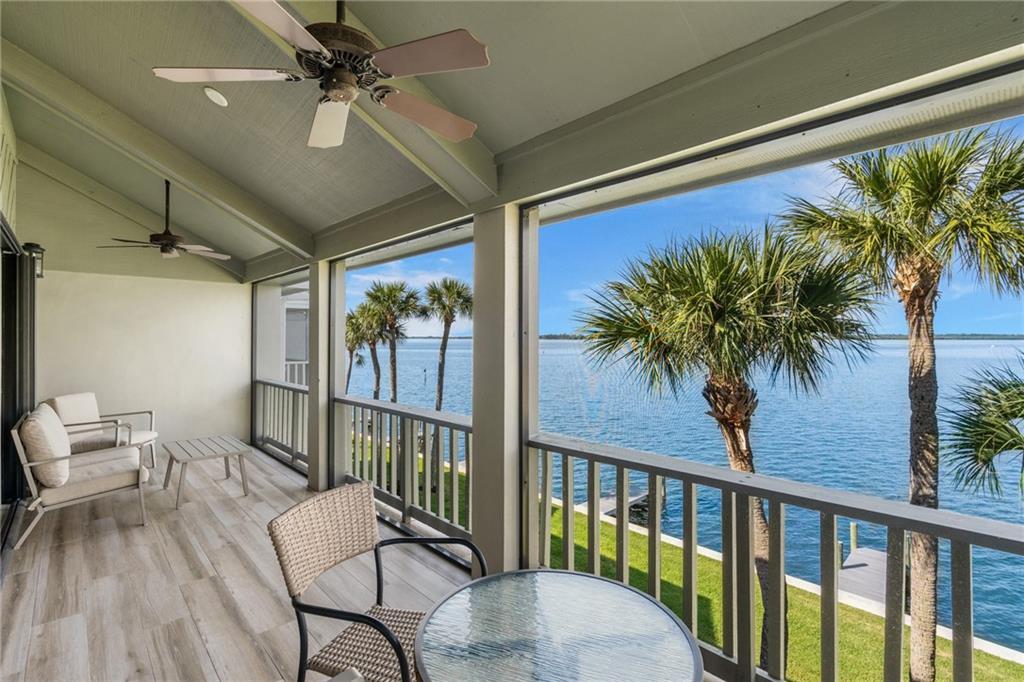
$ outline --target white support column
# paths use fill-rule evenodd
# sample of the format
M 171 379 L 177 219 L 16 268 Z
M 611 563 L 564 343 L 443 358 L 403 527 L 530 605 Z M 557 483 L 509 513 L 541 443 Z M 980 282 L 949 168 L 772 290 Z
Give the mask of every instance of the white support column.
M 309 330 L 308 387 L 308 487 L 312 490 L 325 490 L 329 484 L 327 473 L 327 458 L 331 455 L 328 440 L 329 378 L 328 374 L 329 358 L 329 263 L 322 261 L 309 265 L 309 313 L 308 318 Z
M 346 317 L 347 313 L 345 287 L 346 267 L 344 261 L 338 261 L 331 266 L 330 279 L 331 288 L 329 317 L 330 321 L 330 336 L 329 347 L 333 363 L 328 363 L 333 369 L 328 388 L 328 419 L 334 419 L 332 432 L 331 455 L 333 462 L 333 478 L 330 482 L 331 487 L 343 483 L 351 465 L 353 436 L 351 426 L 351 409 L 346 406 L 333 404 L 333 397 L 345 393 L 345 379 L 347 374 L 348 355 L 346 351 Z
M 473 475 L 471 481 L 473 539 L 481 548 L 493 573 L 519 568 L 520 519 L 519 512 L 520 403 L 519 398 L 519 370 L 520 354 L 519 257 L 520 245 L 517 207 L 508 205 L 474 216 L 473 412 Z

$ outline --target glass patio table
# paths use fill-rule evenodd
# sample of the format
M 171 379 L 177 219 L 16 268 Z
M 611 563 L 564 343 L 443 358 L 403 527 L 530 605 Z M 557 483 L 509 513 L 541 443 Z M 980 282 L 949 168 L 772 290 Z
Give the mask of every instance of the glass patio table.
M 440 682 L 464 680 L 541 681 L 593 680 L 700 681 L 703 674 L 700 651 L 691 633 L 671 611 L 648 595 L 621 583 L 586 574 L 552 570 L 522 570 L 493 575 L 466 584 L 445 598 L 423 619 L 415 641 L 415 663 L 421 680 Z

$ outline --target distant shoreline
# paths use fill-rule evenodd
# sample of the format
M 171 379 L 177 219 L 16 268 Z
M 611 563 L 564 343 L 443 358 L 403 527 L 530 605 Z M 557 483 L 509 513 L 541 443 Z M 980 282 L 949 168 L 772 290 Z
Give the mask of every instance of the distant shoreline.
M 956 333 L 952 334 L 935 334 L 935 340 L 1024 340 L 1024 334 L 983 334 Z M 545 340 L 582 340 L 584 336 L 573 334 L 541 334 L 538 339 Z M 907 334 L 877 334 L 870 337 L 874 340 L 907 340 Z M 440 339 L 440 336 L 408 336 L 409 339 Z M 472 336 L 451 336 L 450 339 L 472 340 Z

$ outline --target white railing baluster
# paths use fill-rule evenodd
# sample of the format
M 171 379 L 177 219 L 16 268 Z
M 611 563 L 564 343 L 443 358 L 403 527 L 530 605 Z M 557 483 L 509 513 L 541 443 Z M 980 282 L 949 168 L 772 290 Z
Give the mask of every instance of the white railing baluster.
M 661 526 L 662 504 L 663 479 L 656 474 L 650 473 L 648 477 L 648 509 L 647 522 L 648 544 L 648 582 L 647 591 L 653 597 L 660 600 L 661 594 L 661 561 L 662 555 Z
M 900 682 L 903 678 L 903 658 L 905 591 L 906 576 L 905 571 L 905 533 L 902 528 L 889 527 L 887 534 L 885 591 L 884 659 L 883 676 L 885 682 Z
M 562 558 L 562 569 L 573 571 L 575 567 L 575 517 L 574 494 L 574 459 L 566 454 L 562 454 Z
M 757 499 L 741 494 L 735 498 L 735 573 L 737 590 L 734 599 L 736 611 L 736 678 L 738 682 L 752 682 L 756 679 L 755 634 L 755 583 L 753 533 L 753 505 Z
M 622 466 L 616 468 L 616 577 L 624 583 L 629 584 L 630 569 L 629 564 L 629 485 L 628 470 Z
M 588 492 L 588 512 L 587 516 L 588 532 L 588 560 L 587 571 L 599 576 L 601 572 L 600 533 L 601 522 L 600 499 L 601 492 L 600 475 L 600 464 L 595 461 L 588 461 L 588 478 L 587 482 Z
M 433 429 L 425 421 L 423 424 L 424 438 L 423 461 L 423 473 L 422 477 L 423 485 L 423 506 L 426 511 L 431 512 L 433 508 L 432 480 L 433 468 L 432 464 L 433 460 L 432 454 L 434 439 Z
M 689 481 L 682 481 L 683 505 L 682 513 L 683 555 L 682 589 L 683 593 L 682 616 L 684 622 L 697 637 L 698 610 L 697 576 L 698 556 L 697 533 L 697 516 L 696 485 Z
M 785 506 L 777 500 L 771 500 L 769 507 L 769 578 L 770 588 L 765 607 L 767 611 L 769 624 L 767 672 L 775 679 L 784 679 L 787 653 L 785 632 L 786 620 L 785 530 Z
M 836 519 L 834 514 L 823 512 L 820 516 L 820 537 L 821 607 L 820 614 L 821 676 L 822 682 L 833 682 L 838 679 L 838 570 L 839 564 Z
M 442 518 L 445 518 L 445 484 L 446 478 L 444 474 L 445 450 L 443 434 L 443 429 L 438 426 L 435 441 L 436 448 L 435 467 L 436 468 L 435 477 L 437 490 L 436 505 L 436 515 Z
M 459 525 L 460 485 L 458 464 L 457 443 L 456 433 L 453 429 L 449 434 L 449 444 L 450 466 L 451 488 L 450 492 L 451 504 L 451 511 L 450 520 L 454 525 Z
M 549 451 L 543 451 L 541 462 L 543 470 L 542 480 L 543 484 L 541 495 L 540 528 L 540 561 L 543 566 L 550 567 L 551 563 L 551 548 L 553 480 L 553 454 Z
M 394 425 L 391 431 L 392 435 L 391 446 L 392 480 L 393 485 L 399 462 L 396 460 L 401 459 L 401 465 L 402 477 L 398 492 L 402 500 L 403 522 L 408 523 L 410 516 L 410 508 L 415 505 L 415 484 L 418 465 L 416 448 L 416 424 L 411 418 L 402 418 L 401 423 L 401 440 L 396 439 Z M 396 450 L 396 445 L 400 450 L 400 455 Z
M 527 476 L 523 490 L 522 509 L 522 521 L 524 534 L 521 538 L 525 544 L 521 549 L 522 560 L 526 568 L 538 568 L 540 561 L 540 555 L 539 551 L 541 530 L 542 525 L 539 518 L 539 490 L 542 484 L 539 479 L 538 468 L 543 458 L 536 448 L 531 448 L 525 453 L 526 457 L 524 465 Z
M 972 550 L 969 543 L 954 541 L 951 545 L 952 620 L 953 638 L 953 682 L 969 682 L 973 680 L 973 657 L 974 639 L 973 635 L 972 560 Z
M 735 597 L 737 589 L 735 566 L 736 557 L 735 526 L 735 495 L 731 491 L 723 490 L 722 495 L 721 529 L 722 541 L 722 609 L 723 631 L 722 638 L 723 644 L 722 649 L 725 656 L 731 658 L 734 654 L 736 638 L 736 604 Z
M 472 432 L 467 430 L 464 434 L 465 436 L 465 466 L 467 485 L 472 477 L 472 461 L 473 463 L 472 449 L 473 437 Z M 473 496 L 467 492 L 466 501 L 467 513 L 464 527 L 470 532 L 472 532 L 472 522 Z

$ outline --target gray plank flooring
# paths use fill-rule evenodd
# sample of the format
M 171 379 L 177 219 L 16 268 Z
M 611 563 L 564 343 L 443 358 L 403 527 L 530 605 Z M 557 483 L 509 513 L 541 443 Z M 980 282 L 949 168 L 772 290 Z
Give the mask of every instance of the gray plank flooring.
M 249 459 L 250 496 L 243 497 L 237 467 L 226 480 L 220 459 L 193 462 L 181 509 L 174 510 L 175 487 L 160 490 L 167 454 L 161 453 L 145 494 L 150 524 L 140 527 L 137 496 L 130 492 L 48 513 L 21 550 L 8 553 L 0 602 L 0 682 L 71 680 L 220 680 L 224 682 L 294 679 L 298 660 L 298 638 L 295 620 L 265 524 L 289 506 L 309 496 L 303 477 L 255 450 Z M 388 605 L 424 610 L 449 591 L 469 580 L 468 574 L 423 548 L 393 547 L 385 550 L 385 595 Z M 307 601 L 340 608 L 364 610 L 372 604 L 374 585 L 372 557 L 362 555 L 326 573 L 304 596 Z M 310 617 L 311 652 L 326 643 L 345 627 L 334 620 Z M 395 533 L 381 525 L 382 537 Z M 309 680 L 326 678 L 310 672 Z

